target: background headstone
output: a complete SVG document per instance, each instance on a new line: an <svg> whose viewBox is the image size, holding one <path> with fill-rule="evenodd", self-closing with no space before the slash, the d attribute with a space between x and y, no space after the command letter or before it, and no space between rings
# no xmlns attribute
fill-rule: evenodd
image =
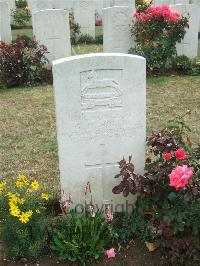
<svg viewBox="0 0 200 266"><path fill-rule="evenodd" d="M198 8L199 12L198 10L199 16L199 33L200 31L200 0L192 0L192 4L195 4Z"/></svg>
<svg viewBox="0 0 200 266"><path fill-rule="evenodd" d="M10 17L10 11L9 7L8 2L4 1L0 1L0 41L2 41L8 44L11 43L12 39L11 31L11 27L10 22L11 24Z"/></svg>
<svg viewBox="0 0 200 266"><path fill-rule="evenodd" d="M183 4L189 4L189 1L191 0L154 0L153 3L154 6L159 6L168 5Z"/></svg>
<svg viewBox="0 0 200 266"><path fill-rule="evenodd" d="M135 0L111 0L111 6L128 6L134 8L135 8Z"/></svg>
<svg viewBox="0 0 200 266"><path fill-rule="evenodd" d="M79 24L81 28L80 29L82 35L86 35L85 34L95 37L95 4L94 0L76 0L74 3L74 16L75 22Z"/></svg>
<svg viewBox="0 0 200 266"><path fill-rule="evenodd" d="M117 6L128 6L134 8L135 8L135 0L104 0L103 8L104 6L104 8L108 7Z"/></svg>
<svg viewBox="0 0 200 266"><path fill-rule="evenodd" d="M111 52L128 53L129 49L134 46L134 40L132 36L131 35L130 25L133 21L133 17L134 9L130 7L121 6L121 7L117 6L113 6L115 7L110 7L103 9L103 51L106 52Z"/></svg>
<svg viewBox="0 0 200 266"><path fill-rule="evenodd" d="M10 18L11 24L13 21L12 12L15 11L16 7L15 0L5 0L8 4Z"/></svg>
<svg viewBox="0 0 200 266"><path fill-rule="evenodd" d="M33 32L36 39L39 43L44 45L48 48L49 54L47 54L47 57L51 63L54 60L66 57L71 55L70 31L69 24L69 14L67 10L51 9L47 9L49 10L44 10L33 13L34 22L33 27Z"/></svg>
<svg viewBox="0 0 200 266"><path fill-rule="evenodd" d="M29 5L31 9L31 13L33 14L33 13L41 10L52 9L53 7L53 0L31 0L30 2L29 0Z"/></svg>
<svg viewBox="0 0 200 266"><path fill-rule="evenodd" d="M112 194L112 188L119 182L114 177L119 171L117 162L124 157L128 158L128 155L133 155L133 160L137 173L143 173L145 160L146 110L146 60L142 57L133 55L117 54L89 54L87 55L75 56L59 60L53 62L53 70L56 110L57 135L59 155L59 163L61 179L61 189L67 193L71 193L74 204L84 204L84 188L88 180L92 185L93 203L99 206L104 203L123 203L128 199L121 196Z"/></svg>
<svg viewBox="0 0 200 266"><path fill-rule="evenodd" d="M53 0L53 8L58 9L66 9L70 12L74 11L73 10L74 2L73 0Z"/></svg>
<svg viewBox="0 0 200 266"><path fill-rule="evenodd" d="M190 4L186 5L182 5L180 4L178 5L174 5L170 6L171 10L175 12L178 12L183 15L188 17L188 13L189 15L189 28L186 33L184 38L181 43L177 43L176 47L177 49L177 54L180 55L185 55L189 57L190 58L194 58L197 56L198 52L198 37L199 17L199 11L196 5Z"/></svg>
<svg viewBox="0 0 200 266"><path fill-rule="evenodd" d="M152 4L154 6L158 6L169 5L173 5L174 4L174 0L154 0Z"/></svg>
<svg viewBox="0 0 200 266"><path fill-rule="evenodd" d="M103 13L103 6L104 8L103 4L104 6L103 0L95 0L95 14L96 18L101 19L102 19Z"/></svg>

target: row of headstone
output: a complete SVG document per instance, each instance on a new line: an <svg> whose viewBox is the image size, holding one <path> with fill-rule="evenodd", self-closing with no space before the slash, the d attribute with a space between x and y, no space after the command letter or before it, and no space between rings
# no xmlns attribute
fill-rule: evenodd
<svg viewBox="0 0 200 266"><path fill-rule="evenodd" d="M28 4L30 7L32 15L32 22L34 25L34 13L42 10L53 9L53 8L58 9L65 9L69 11L67 12L72 12L73 9L73 14L76 22L80 25L81 29L80 27L81 34L85 35L86 34L95 37L95 9L94 0L75 0L77 1L58 0L52 1L54 0L29 0Z"/></svg>

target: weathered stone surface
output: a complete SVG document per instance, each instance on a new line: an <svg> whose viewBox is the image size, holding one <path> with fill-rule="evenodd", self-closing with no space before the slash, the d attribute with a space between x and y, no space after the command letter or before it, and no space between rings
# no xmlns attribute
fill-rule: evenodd
<svg viewBox="0 0 200 266"><path fill-rule="evenodd" d="M133 21L133 17L134 9L129 7L117 6L113 6L115 7L110 7L103 9L103 51L106 52L113 52L128 53L128 51L133 45L134 47L134 41L132 36L131 35L130 25Z"/></svg>
<svg viewBox="0 0 200 266"><path fill-rule="evenodd" d="M72 0L53 0L53 8L58 9L66 9L71 12L73 11L74 1Z"/></svg>
<svg viewBox="0 0 200 266"><path fill-rule="evenodd" d="M101 19L102 19L103 14L103 10L104 4L103 0L95 0L95 10L96 18Z"/></svg>
<svg viewBox="0 0 200 266"><path fill-rule="evenodd" d="M185 55L189 57L190 58L194 58L197 56L198 52L198 37L199 17L199 10L196 5L190 4L186 5L182 5L180 4L178 5L174 5L170 6L171 10L177 12L178 12L183 15L188 17L188 13L189 15L189 29L187 29L186 35L181 43L177 43L177 47L176 45L178 55Z"/></svg>
<svg viewBox="0 0 200 266"><path fill-rule="evenodd" d="M54 60L66 57L71 55L70 31L69 26L69 15L66 10L52 9L48 9L33 13L33 32L35 36L37 41L41 44L45 45L48 49L49 53L47 56L50 62Z"/></svg>
<svg viewBox="0 0 200 266"><path fill-rule="evenodd" d="M33 14L35 12L48 9L52 9L53 7L53 0L29 0L29 5L31 9L31 13Z"/></svg>
<svg viewBox="0 0 200 266"><path fill-rule="evenodd" d="M111 0L111 6L128 6L134 8L135 8L135 0Z"/></svg>
<svg viewBox="0 0 200 266"><path fill-rule="evenodd" d="M75 22L76 22L80 25L81 29L81 34L85 35L86 34L90 35L94 37L95 37L95 7L94 0L76 0L74 3L74 16Z"/></svg>
<svg viewBox="0 0 200 266"><path fill-rule="evenodd" d="M8 3L9 2L4 1L0 1L0 41L2 41L8 44L11 43L12 39L11 30L10 22L11 24L10 17L10 9Z"/></svg>
<svg viewBox="0 0 200 266"><path fill-rule="evenodd" d="M75 56L55 61L53 63L54 88L55 92L56 116L58 146L59 154L59 163L61 179L61 189L67 193L71 193L74 204L84 204L84 187L88 181L91 183L93 195L93 203L99 206L104 203L124 204L125 200L122 196L112 194L112 188L120 181L113 178L119 171L117 163L124 157L132 154L137 173L143 173L145 160L146 110L146 63L144 58L135 55L115 54L89 54L87 55Z"/></svg>
<svg viewBox="0 0 200 266"><path fill-rule="evenodd" d="M104 0L103 8L104 6L104 8L108 7L117 6L128 6L134 8L135 8L135 0Z"/></svg>
<svg viewBox="0 0 200 266"><path fill-rule="evenodd" d="M200 0L191 0L193 5L194 4L199 7L198 8L199 12L198 10L199 17L198 20L199 18L199 33L200 31Z"/></svg>
<svg viewBox="0 0 200 266"><path fill-rule="evenodd" d="M189 4L189 0L154 0L153 3L154 6L159 6L168 5L183 4Z"/></svg>
<svg viewBox="0 0 200 266"><path fill-rule="evenodd" d="M12 24L14 20L12 14L12 12L16 10L16 7L15 0L6 0L8 3L9 8L9 12L11 24Z"/></svg>

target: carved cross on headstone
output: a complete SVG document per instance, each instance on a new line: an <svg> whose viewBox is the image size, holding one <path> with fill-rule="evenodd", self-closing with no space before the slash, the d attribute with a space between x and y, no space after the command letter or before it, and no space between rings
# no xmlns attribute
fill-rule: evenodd
<svg viewBox="0 0 200 266"><path fill-rule="evenodd" d="M106 177L106 168L111 167L117 166L117 162L107 162L105 159L105 154L107 151L105 146L106 146L103 142L101 145L100 143L101 155L101 161L99 163L91 164L85 164L86 169L99 169L100 167L101 171L101 176L103 182L103 178Z"/></svg>

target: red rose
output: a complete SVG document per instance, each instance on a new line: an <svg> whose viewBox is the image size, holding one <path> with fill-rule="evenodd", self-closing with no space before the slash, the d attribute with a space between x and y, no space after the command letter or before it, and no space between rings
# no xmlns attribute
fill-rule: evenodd
<svg viewBox="0 0 200 266"><path fill-rule="evenodd" d="M174 152L176 158L180 160L187 158L186 157L185 151L183 149L179 149Z"/></svg>
<svg viewBox="0 0 200 266"><path fill-rule="evenodd" d="M164 153L163 157L164 157L165 160L170 160L172 156L171 157L171 153Z"/></svg>

